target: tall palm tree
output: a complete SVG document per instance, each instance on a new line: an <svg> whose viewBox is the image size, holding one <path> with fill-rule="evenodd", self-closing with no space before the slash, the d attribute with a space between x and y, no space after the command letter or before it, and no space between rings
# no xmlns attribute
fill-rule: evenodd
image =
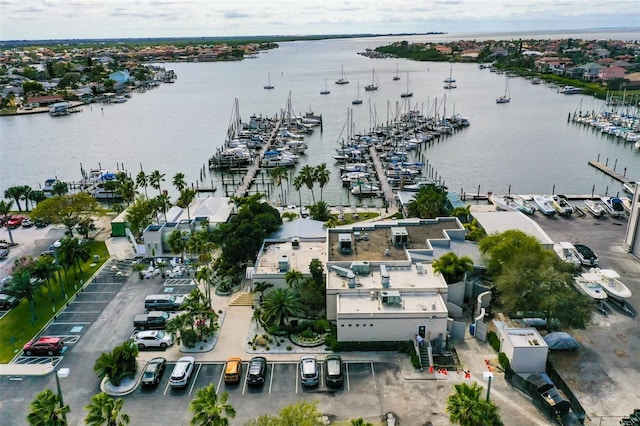
<svg viewBox="0 0 640 426"><path fill-rule="evenodd" d="M281 202L284 203L284 197L282 184L284 180L288 180L288 172L286 167L282 166L278 166L271 169L269 173L270 177L273 182L275 186L280 188L281 196Z"/></svg>
<svg viewBox="0 0 640 426"><path fill-rule="evenodd" d="M125 202L128 205L134 200L135 196L135 184L133 180L124 173L118 173L116 181L116 192Z"/></svg>
<svg viewBox="0 0 640 426"><path fill-rule="evenodd" d="M350 424L350 426L373 426L373 424L369 422L367 422L362 418L358 418L356 419L351 419Z"/></svg>
<svg viewBox="0 0 640 426"><path fill-rule="evenodd" d="M66 415L71 411L68 405L61 406L62 401L60 397L50 389L39 392L29 406L30 410L27 419L30 426L63 426L67 425Z"/></svg>
<svg viewBox="0 0 640 426"><path fill-rule="evenodd" d="M266 294L262 303L263 317L264 321L269 324L277 325L281 327L285 325L290 317L301 316L304 311L300 303L291 289L285 288L278 288Z"/></svg>
<svg viewBox="0 0 640 426"><path fill-rule="evenodd" d="M55 262L52 256L49 255L39 256L34 265L32 274L34 278L40 279L45 281L50 297L52 303L55 301L54 293L53 293L51 285L51 280L54 278L57 267L54 262Z"/></svg>
<svg viewBox="0 0 640 426"><path fill-rule="evenodd" d="M10 211L11 211L11 207L13 203L13 200L8 201L0 200L0 216L7 216ZM5 191L5 195L6 197L6 193Z"/></svg>
<svg viewBox="0 0 640 426"><path fill-rule="evenodd" d="M228 393L224 392L218 396L216 393L216 385L213 383L208 386L197 391L196 396L190 403L190 409L193 413L193 417L190 424L196 426L225 426L229 425L229 418L233 419L236 415L236 410L228 402Z"/></svg>
<svg viewBox="0 0 640 426"><path fill-rule="evenodd" d="M462 426L502 426L503 424L499 416L497 407L493 402L480 399L483 388L475 382L470 385L466 383L454 384L455 392L448 397L446 410L449 414L450 420L453 424L458 424Z"/></svg>
<svg viewBox="0 0 640 426"><path fill-rule="evenodd" d="M298 271L294 269L291 269L285 273L285 281L289 287L295 289L302 280L303 276L302 272Z"/></svg>
<svg viewBox="0 0 640 426"><path fill-rule="evenodd" d="M147 186L148 188L149 182L149 178L145 173L145 172L141 170L136 177L136 187L139 188L144 188L145 194L145 198L148 199Z"/></svg>
<svg viewBox="0 0 640 426"><path fill-rule="evenodd" d="M130 417L125 413L121 412L123 404L122 398L114 399L102 391L101 393L94 395L91 399L91 403L84 408L88 411L88 413L85 419L85 423L90 426L122 426L130 423Z"/></svg>
<svg viewBox="0 0 640 426"><path fill-rule="evenodd" d="M465 273L471 271L473 266L473 261L470 257L466 256L459 257L455 252L449 252L436 259L433 263L433 267L434 273L441 273L448 285L461 281L464 277Z"/></svg>
<svg viewBox="0 0 640 426"><path fill-rule="evenodd" d="M254 290L253 288L254 293L261 293L260 296L260 302L262 302L264 291L274 286L274 284L261 281L263 282L260 282L254 283Z"/></svg>
<svg viewBox="0 0 640 426"><path fill-rule="evenodd" d="M32 205L34 205L33 203L39 203L43 201L47 198L43 190L33 190L29 193L28 197L29 199L32 203Z"/></svg>
<svg viewBox="0 0 640 426"><path fill-rule="evenodd" d="M16 267L13 272L11 281L11 285L2 291L16 297L19 299L24 298L28 299L32 322L36 322L37 318L35 306L35 294L40 284L35 281L31 281L31 275L27 268L23 267Z"/></svg>
<svg viewBox="0 0 640 426"><path fill-rule="evenodd" d="M21 189L17 186L13 186L5 190L4 194L4 198L12 199L14 200L19 212L23 211L22 210L20 203L21 193Z"/></svg>
<svg viewBox="0 0 640 426"><path fill-rule="evenodd" d="M292 183L294 188L298 193L299 197L300 212L302 215L302 210L301 191L301 187L305 185L304 178L300 175L296 175L298 176L295 176Z"/></svg>
<svg viewBox="0 0 640 426"><path fill-rule="evenodd" d="M196 197L197 194L195 190L189 188L185 188L180 191L180 196L176 204L177 205L183 208L186 208L188 213L188 218L190 222L190 205Z"/></svg>
<svg viewBox="0 0 640 426"><path fill-rule="evenodd" d="M311 191L313 203L315 204L315 196L313 191L313 187L315 182L315 175L314 168L306 164L300 171L299 175L301 176L307 188Z"/></svg>
<svg viewBox="0 0 640 426"><path fill-rule="evenodd" d="M167 211L172 205L169 195L163 193L159 193L161 194L155 198L158 207L163 213L165 220L165 222L167 222L167 218L166 213Z"/></svg>
<svg viewBox="0 0 640 426"><path fill-rule="evenodd" d="M176 189L180 192L186 188L187 186L185 179L185 175L183 173L179 172L175 174L173 178L172 183Z"/></svg>
<svg viewBox="0 0 640 426"><path fill-rule="evenodd" d="M61 181L57 181L54 185L51 192L54 196L58 195L60 196L65 195L69 193L69 187L67 183Z"/></svg>
<svg viewBox="0 0 640 426"><path fill-rule="evenodd" d="M162 195L161 182L165 182L165 174L160 173L158 170L154 170L148 177L149 181L149 185L153 188L158 190L160 195Z"/></svg>
<svg viewBox="0 0 640 426"><path fill-rule="evenodd" d="M322 202L323 196L323 189L325 185L329 182L330 178L330 172L327 168L326 163L322 163L314 169L315 175L315 179L318 183L320 187L320 199Z"/></svg>
<svg viewBox="0 0 640 426"><path fill-rule="evenodd" d="M25 203L25 209L28 213L30 209L29 207L30 193L33 191L31 187L26 185L22 185L24 186L20 186L20 193L21 191L20 199L24 201Z"/></svg>
<svg viewBox="0 0 640 426"><path fill-rule="evenodd" d="M186 231L181 231L177 229L170 233L167 242L172 252L179 253L182 261L184 261L184 253L186 249L187 245L187 240L189 233Z"/></svg>

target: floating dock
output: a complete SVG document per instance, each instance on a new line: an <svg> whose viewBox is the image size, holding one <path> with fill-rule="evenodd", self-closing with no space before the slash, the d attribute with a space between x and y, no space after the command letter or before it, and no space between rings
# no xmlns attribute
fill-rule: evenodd
<svg viewBox="0 0 640 426"><path fill-rule="evenodd" d="M614 179L624 184L633 181L624 175L617 173L615 170L611 169L606 165L598 161L589 161L588 164L593 167L597 169Z"/></svg>

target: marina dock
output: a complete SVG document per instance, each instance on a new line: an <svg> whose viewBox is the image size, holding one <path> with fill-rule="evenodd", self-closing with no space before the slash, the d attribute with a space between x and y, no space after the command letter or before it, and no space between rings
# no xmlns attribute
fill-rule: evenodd
<svg viewBox="0 0 640 426"><path fill-rule="evenodd" d="M618 173L614 170L609 168L606 164L602 164L601 162L597 161L589 161L588 164L593 167L597 169L614 179L624 184L633 181L624 175Z"/></svg>
<svg viewBox="0 0 640 426"><path fill-rule="evenodd" d="M392 206L395 199L395 195L391 186L388 181L389 180L384 179L385 175L383 166L377 151L375 147L370 147L369 151L375 169L377 174L380 185L381 191L385 202L387 206Z"/></svg>
<svg viewBox="0 0 640 426"><path fill-rule="evenodd" d="M234 193L234 197L239 198L246 196L250 187L254 181L258 172L260 169L260 159L266 151L270 149L280 127L281 121L278 121L272 130L268 138L259 151L258 155L255 156L253 161L247 170L242 182L236 189Z"/></svg>

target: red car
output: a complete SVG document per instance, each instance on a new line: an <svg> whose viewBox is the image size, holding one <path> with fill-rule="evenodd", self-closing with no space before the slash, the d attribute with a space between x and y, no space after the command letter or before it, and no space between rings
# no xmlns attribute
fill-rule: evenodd
<svg viewBox="0 0 640 426"><path fill-rule="evenodd" d="M5 226L8 228L14 229L20 226L25 218L24 216L13 216L6 222Z"/></svg>
<svg viewBox="0 0 640 426"><path fill-rule="evenodd" d="M46 355L51 356L59 352L63 349L64 345L63 339L59 337L49 337L45 336L38 339L33 340L24 345L23 350L25 355L29 356L32 355Z"/></svg>

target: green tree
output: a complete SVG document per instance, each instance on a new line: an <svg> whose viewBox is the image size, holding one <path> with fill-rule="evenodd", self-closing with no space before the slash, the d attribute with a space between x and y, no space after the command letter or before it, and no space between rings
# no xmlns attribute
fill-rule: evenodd
<svg viewBox="0 0 640 426"><path fill-rule="evenodd" d="M23 91L25 95L30 94L36 94L41 93L45 90L44 89L41 83L34 81L27 81L22 84Z"/></svg>
<svg viewBox="0 0 640 426"><path fill-rule="evenodd" d="M67 226L67 235L72 235L74 227L79 223L82 218L102 213L103 211L98 202L88 194L83 192L61 196L56 196L47 199L39 203L32 211L31 216L43 219L50 223L61 224Z"/></svg>
<svg viewBox="0 0 640 426"><path fill-rule="evenodd" d="M410 217L429 218L433 218L446 215L445 203L446 201L446 189L436 185L429 185L421 188L412 201L408 203L407 207L408 213Z"/></svg>
<svg viewBox="0 0 640 426"><path fill-rule="evenodd" d="M113 385L118 386L124 378L134 376L137 370L136 361L136 357L138 354L138 347L131 341L127 341L116 347L109 353L102 353L96 361L94 365L94 369L99 379L107 378Z"/></svg>
<svg viewBox="0 0 640 426"><path fill-rule="evenodd" d="M436 259L433 263L433 267L434 273L438 273L442 274L448 284L452 284L461 281L466 273L471 271L473 266L473 262L471 258L467 256L459 257L455 252L449 252Z"/></svg>
<svg viewBox="0 0 640 426"><path fill-rule="evenodd" d="M50 255L45 255L38 257L33 266L32 277L37 279L44 280L48 289L49 294L52 302L54 302L54 294L51 286L51 282L55 276L58 267L56 266L54 258Z"/></svg>
<svg viewBox="0 0 640 426"><path fill-rule="evenodd" d="M13 203L13 201L6 201L0 200L0 216L7 216L11 210L11 207Z"/></svg>
<svg viewBox="0 0 640 426"><path fill-rule="evenodd" d="M5 190L4 195L5 198L13 199L19 212L23 211L20 203L20 200L22 195L22 191L21 187L17 186L13 186Z"/></svg>
<svg viewBox="0 0 640 426"><path fill-rule="evenodd" d="M469 221L470 211L471 206L469 205L464 206L466 207L457 207L451 212L450 216L452 217L456 217L464 224L468 222Z"/></svg>
<svg viewBox="0 0 640 426"><path fill-rule="evenodd" d="M103 392L95 395L91 398L91 403L85 407L88 412L84 422L89 426L122 426L130 423L130 418L127 414L122 412L123 402L121 398L115 399Z"/></svg>
<svg viewBox="0 0 640 426"><path fill-rule="evenodd" d="M229 418L233 419L236 415L236 410L228 402L228 393L224 392L218 396L216 393L216 385L213 383L206 387L198 390L195 397L190 403L190 410L194 413L190 423L192 426L225 426L229 425Z"/></svg>
<svg viewBox="0 0 640 426"><path fill-rule="evenodd" d="M323 199L323 189L330 180L330 172L327 168L326 163L322 163L314 169L314 175L315 181L317 181L320 187L320 201L324 200Z"/></svg>
<svg viewBox="0 0 640 426"><path fill-rule="evenodd" d="M148 177L149 185L153 188L158 190L160 197L162 194L161 183L165 181L165 174L160 173L158 170L154 170Z"/></svg>
<svg viewBox="0 0 640 426"><path fill-rule="evenodd" d="M261 306L263 314L262 317L266 324L277 325L281 327L285 325L290 317L300 317L304 311L294 292L290 289L286 288L279 288L269 292L265 295Z"/></svg>
<svg viewBox="0 0 640 426"><path fill-rule="evenodd" d="M35 295L41 282L31 281L30 264L34 261L22 258L17 261L17 264L12 273L12 277L10 286L2 291L19 299L25 298L28 300L31 317L31 322L33 323L37 320L37 316L35 306Z"/></svg>
<svg viewBox="0 0 640 426"><path fill-rule="evenodd" d="M211 308L209 300L196 288L186 297L181 309L181 313L175 317L168 321L166 328L167 332L180 338L183 344L187 347L193 347L196 343L214 335L217 331L219 327L218 320L218 315Z"/></svg>
<svg viewBox="0 0 640 426"><path fill-rule="evenodd" d="M78 233L86 239L88 240L89 238L89 234L97 229L96 228L96 227L93 220L92 219L88 217L83 217L85 218L80 219L79 224L78 222L77 229Z"/></svg>
<svg viewBox="0 0 640 426"><path fill-rule="evenodd" d="M189 234L187 231L181 231L176 229L170 233L167 242L170 248L173 253L179 253L182 261L184 261L184 254L187 247L187 243Z"/></svg>
<svg viewBox="0 0 640 426"><path fill-rule="evenodd" d="M352 426L373 426L373 424L369 422L364 421L364 419L362 418L359 418L355 419L351 419L350 424Z"/></svg>
<svg viewBox="0 0 640 426"><path fill-rule="evenodd" d="M126 173L122 172L117 174L115 191L120 198L128 205L135 199L136 192L135 191L135 183Z"/></svg>
<svg viewBox="0 0 640 426"><path fill-rule="evenodd" d="M273 416L265 414L260 416L256 419L252 419L244 425L249 426L320 426L324 424L321 418L322 414L317 410L317 401L309 402L299 402L283 407L280 411L278 416Z"/></svg>
<svg viewBox="0 0 640 426"><path fill-rule="evenodd" d="M31 201L33 206L47 199L46 195L45 195L44 191L38 190L31 190L28 195L28 199Z"/></svg>
<svg viewBox="0 0 640 426"><path fill-rule="evenodd" d="M325 222L329 220L330 216L330 211L329 207L327 203L323 201L319 201L309 207L309 212L312 219L319 221Z"/></svg>
<svg viewBox="0 0 640 426"><path fill-rule="evenodd" d="M145 173L145 172L141 170L136 177L136 187L139 188L144 188L145 196L146 199L148 199L147 188L149 184L149 178Z"/></svg>
<svg viewBox="0 0 640 426"><path fill-rule="evenodd" d="M131 231L138 239L141 238L143 230L152 223L153 213L152 201L147 198L138 197L127 210L126 216L126 220L129 224Z"/></svg>
<svg viewBox="0 0 640 426"><path fill-rule="evenodd" d="M283 180L288 180L288 171L286 167L282 166L278 166L270 169L269 175L272 181L275 186L280 188L281 195L280 198L281 202L284 203Z"/></svg>
<svg viewBox="0 0 640 426"><path fill-rule="evenodd" d="M263 282L260 282L254 283L254 287L253 289L254 293L260 293L260 302L262 302L264 293L267 289L271 288L275 285L274 284L261 281Z"/></svg>
<svg viewBox="0 0 640 426"><path fill-rule="evenodd" d="M180 196L176 203L179 207L187 209L188 217L189 222L190 220L190 206L196 197L197 193L194 189L185 188L180 191Z"/></svg>
<svg viewBox="0 0 640 426"><path fill-rule="evenodd" d="M60 397L50 389L39 392L29 406L29 412L26 418L30 426L63 426L67 425L66 414L70 413L70 408L67 404L63 406Z"/></svg>
<svg viewBox="0 0 640 426"><path fill-rule="evenodd" d="M305 165L300 171L299 174L307 187L311 192L312 196L313 204L315 204L315 196L313 191L313 187L316 179L315 169L309 165Z"/></svg>
<svg viewBox="0 0 640 426"><path fill-rule="evenodd" d="M324 267L322 261L316 258L311 260L309 265L309 269L313 279L320 285L323 285L324 281L323 275L324 273Z"/></svg>
<svg viewBox="0 0 640 426"><path fill-rule="evenodd" d="M67 183L61 181L57 181L54 185L52 189L51 194L55 196L57 195L61 196L66 195L69 193L69 187Z"/></svg>
<svg viewBox="0 0 640 426"><path fill-rule="evenodd" d="M301 193L301 189L305 184L305 182L303 176L299 175L297 175L293 180L292 184L293 184L294 189L298 192L299 198L300 213L302 214L302 208Z"/></svg>
<svg viewBox="0 0 640 426"><path fill-rule="evenodd" d="M503 424L498 413L498 408L493 402L480 399L483 388L474 382L473 384L462 383L454 385L455 393L448 396L446 410L449 414L450 421L454 424L458 424L462 426L502 426Z"/></svg>
<svg viewBox="0 0 640 426"><path fill-rule="evenodd" d="M294 269L291 269L285 273L285 281L289 288L295 289L302 280L303 276L302 272L298 271Z"/></svg>
<svg viewBox="0 0 640 426"><path fill-rule="evenodd" d="M167 211L172 205L169 195L162 193L160 195L154 198L155 205L158 207L159 211L162 211L165 219L165 222L167 222L167 217L166 215Z"/></svg>
<svg viewBox="0 0 640 426"><path fill-rule="evenodd" d="M172 182L173 186L180 192L187 188L187 185L185 180L185 176L183 173L179 172L174 175Z"/></svg>

